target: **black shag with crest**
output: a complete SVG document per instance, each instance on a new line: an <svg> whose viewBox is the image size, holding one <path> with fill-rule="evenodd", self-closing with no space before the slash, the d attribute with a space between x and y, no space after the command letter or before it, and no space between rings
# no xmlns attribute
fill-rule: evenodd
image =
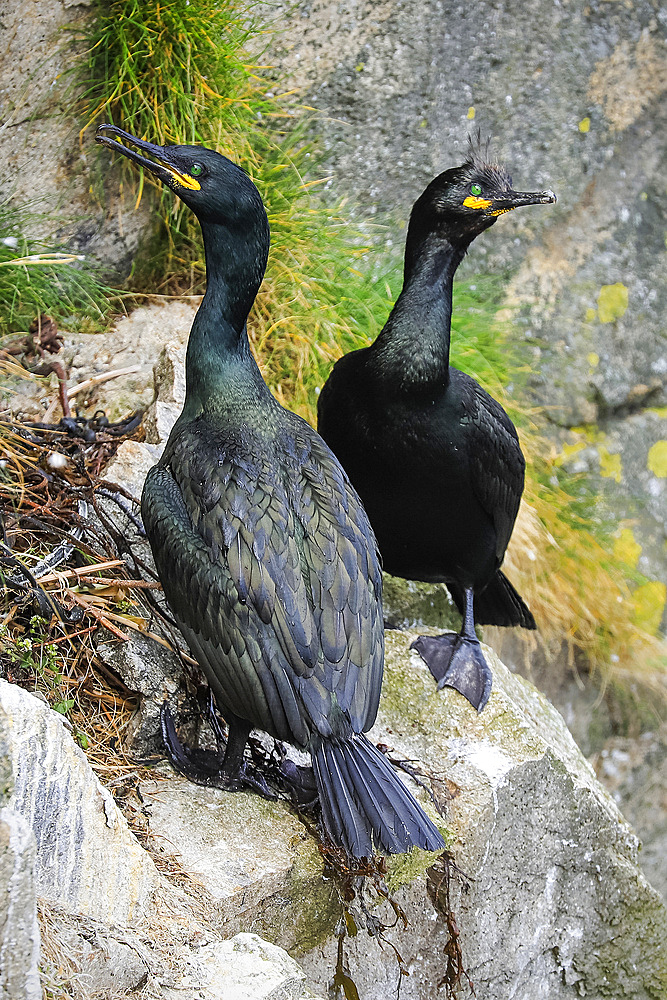
<svg viewBox="0 0 667 1000"><path fill-rule="evenodd" d="M96 140L137 162L170 186L197 215L204 235L208 287L191 329L186 358L186 400L159 463L149 472L142 495L142 516L166 597L191 650L204 671L230 731L219 780L230 789L255 784L244 765L244 749L252 727L310 752L325 830L332 841L355 857L368 857L376 850L400 854L415 845L433 851L445 847L440 833L375 746L363 735L375 721L383 672L383 629L380 568L374 536L361 502L327 444L303 419L281 407L269 392L249 348L245 322L265 272L270 238L267 216L258 191L244 171L221 154L201 146L158 146L138 139L114 126L102 125Z"/></svg>
<svg viewBox="0 0 667 1000"><path fill-rule="evenodd" d="M524 193L514 191L507 170L488 161L488 150L471 141L466 162L435 177L414 205L407 233L403 289L381 333L370 347L349 353L336 363L319 397L318 430L341 462L362 499L377 538L385 570L406 579L446 583L464 619L460 634L418 638L414 645L439 683L459 689L479 711L487 703L493 679L475 634L474 623L535 628L533 615L500 568L513 529L523 489L525 463L513 424L501 406L470 377L449 365L453 277L471 242L503 214L520 206L555 202L553 192Z"/></svg>

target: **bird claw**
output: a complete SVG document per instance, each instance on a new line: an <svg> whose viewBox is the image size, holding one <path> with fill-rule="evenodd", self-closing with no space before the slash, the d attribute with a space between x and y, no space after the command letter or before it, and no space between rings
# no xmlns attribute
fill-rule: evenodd
<svg viewBox="0 0 667 1000"><path fill-rule="evenodd" d="M308 808L317 803L319 797L312 767L299 765L286 756L280 761L279 768L281 777L286 785L293 802L298 806Z"/></svg>
<svg viewBox="0 0 667 1000"><path fill-rule="evenodd" d="M272 801L277 799L276 794L271 791L262 775L255 775L245 760L234 774L226 772L224 765L224 755L219 751L208 751L197 748L190 748L181 743L177 735L172 714L166 702L163 702L160 715L163 741L169 759L174 769L194 783L205 787L218 788L228 791L237 791L250 788L264 798ZM217 720L214 729L217 738L221 731Z"/></svg>

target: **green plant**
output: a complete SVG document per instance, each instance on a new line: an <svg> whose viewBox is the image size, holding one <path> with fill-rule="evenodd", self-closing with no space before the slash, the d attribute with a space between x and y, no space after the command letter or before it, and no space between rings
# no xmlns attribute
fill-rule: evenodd
<svg viewBox="0 0 667 1000"><path fill-rule="evenodd" d="M24 234L27 226L33 221L30 216L10 208L6 205L0 205L0 336L26 330L37 315L45 312L75 328L92 321L100 325L111 307L115 293L98 279L83 257L27 238Z"/></svg>

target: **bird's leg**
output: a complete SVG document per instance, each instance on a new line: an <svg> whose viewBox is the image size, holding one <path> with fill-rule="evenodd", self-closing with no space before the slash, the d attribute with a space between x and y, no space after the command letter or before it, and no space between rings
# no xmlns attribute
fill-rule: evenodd
<svg viewBox="0 0 667 1000"><path fill-rule="evenodd" d="M224 757L218 752L187 748L179 740L168 704L164 702L161 711L161 723L163 739L168 756L174 768L195 783L209 787L217 787L230 791L251 788L267 799L274 800L277 796L272 793L263 777L255 774L245 761L244 753L251 727L250 723L229 713L227 718L228 732ZM218 742L222 732L217 717L212 725Z"/></svg>
<svg viewBox="0 0 667 1000"><path fill-rule="evenodd" d="M430 671L438 683L438 689L447 686L455 688L479 711L484 708L491 692L492 680L491 671L482 652L480 644L475 633L474 623L473 600L473 588L468 586L465 590L465 604L462 628L458 634L448 633L435 637L421 636L413 642L411 648L415 649L426 663Z"/></svg>

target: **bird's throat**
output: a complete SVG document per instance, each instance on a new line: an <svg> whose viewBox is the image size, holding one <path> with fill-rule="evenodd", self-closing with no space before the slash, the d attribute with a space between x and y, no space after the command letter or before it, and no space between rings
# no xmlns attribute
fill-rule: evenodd
<svg viewBox="0 0 667 1000"><path fill-rule="evenodd" d="M432 386L443 388L448 383L452 303L453 277L465 251L457 250L449 244L425 245L417 256L407 257L403 289L382 332L371 349L375 353L384 375L393 370L396 383L417 391L427 390Z"/></svg>
<svg viewBox="0 0 667 1000"><path fill-rule="evenodd" d="M198 409L210 410L229 403L233 397L249 393L248 382L266 389L251 354L247 336L246 321L264 274L267 252L263 246L247 245L231 238L228 230L221 226L202 224L206 257L207 289L194 320L188 343L186 370L186 398Z"/></svg>

